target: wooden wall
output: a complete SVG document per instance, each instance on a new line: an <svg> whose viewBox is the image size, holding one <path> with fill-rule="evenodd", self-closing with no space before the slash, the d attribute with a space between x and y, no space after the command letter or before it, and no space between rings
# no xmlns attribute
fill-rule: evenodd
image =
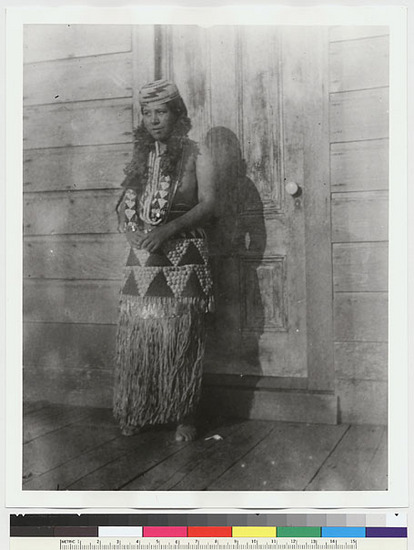
<svg viewBox="0 0 414 550"><path fill-rule="evenodd" d="M131 26L67 25L31 25L26 27L24 41L24 344L24 398L106 406L111 403L111 372L118 296L125 243L125 239L116 232L116 218L114 210L125 165L131 154L132 132L136 117L134 112L136 81L148 81L154 77L154 29L150 26L140 29L139 35Z"/></svg>
<svg viewBox="0 0 414 550"><path fill-rule="evenodd" d="M152 79L160 68L153 26L140 27L138 31L128 26L51 26L31 25L25 31L24 96L24 391L26 400L45 399L60 402L109 406L112 392L111 378L120 273L125 246L124 238L117 234L114 208L123 169L131 154L132 130L137 121L135 94L139 84ZM336 385L342 422L385 423L387 416L387 331L388 93L388 37L385 28L337 28L331 29L329 44L329 88L332 251L334 288L334 341Z"/></svg>
<svg viewBox="0 0 414 550"><path fill-rule="evenodd" d="M389 40L387 27L336 27L331 29L329 48L330 158L332 210L332 245L334 292L334 352L341 421L348 423L387 423L387 366L388 315L387 311L388 267L388 65Z"/></svg>

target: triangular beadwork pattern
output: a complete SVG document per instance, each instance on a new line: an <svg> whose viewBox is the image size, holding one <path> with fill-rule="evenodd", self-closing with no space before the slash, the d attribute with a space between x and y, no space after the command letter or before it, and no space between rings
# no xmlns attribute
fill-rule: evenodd
<svg viewBox="0 0 414 550"><path fill-rule="evenodd" d="M135 255L138 259L141 266L145 266L148 259L151 253L144 249L134 248L134 253Z"/></svg>
<svg viewBox="0 0 414 550"><path fill-rule="evenodd" d="M181 297L201 297L204 293L196 273L192 270L190 274L186 284L182 292Z"/></svg>
<svg viewBox="0 0 414 550"><path fill-rule="evenodd" d="M134 275L132 271L131 270L124 286L122 290L122 294L127 295L138 296L139 294L138 288L136 282Z"/></svg>
<svg viewBox="0 0 414 550"><path fill-rule="evenodd" d="M131 247L129 254L126 264L128 266L135 266L140 265L140 263L134 252L134 251Z"/></svg>
<svg viewBox="0 0 414 550"><path fill-rule="evenodd" d="M164 269L164 273L168 284L172 290L176 298L181 297L183 291L187 283L192 269L191 266L184 266L179 268L175 267L169 268Z"/></svg>
<svg viewBox="0 0 414 550"><path fill-rule="evenodd" d="M199 265L193 267L196 273L202 288L205 294L209 295L212 289L212 280L210 271L208 267L206 266L197 266Z"/></svg>
<svg viewBox="0 0 414 550"><path fill-rule="evenodd" d="M206 244L204 240L202 239L195 239L192 241L197 248L204 261L205 264L209 263L208 262L208 253Z"/></svg>
<svg viewBox="0 0 414 550"><path fill-rule="evenodd" d="M146 267L165 267L172 266L172 265L171 261L167 258L167 256L160 251L161 252L151 253L149 256L145 264Z"/></svg>
<svg viewBox="0 0 414 550"><path fill-rule="evenodd" d="M178 265L182 257L185 253L187 249L188 245L188 241L184 239L176 239L168 241L163 247L163 251L167 257L175 267Z"/></svg>
<svg viewBox="0 0 414 550"><path fill-rule="evenodd" d="M184 255L183 254L177 265L204 265L204 261L197 247L191 242L190 242Z"/></svg>
<svg viewBox="0 0 414 550"><path fill-rule="evenodd" d="M162 297L174 297L174 295L166 280L164 273L160 270L158 274L153 278L146 292L145 296ZM152 269L158 269L156 268L149 268Z"/></svg>
<svg viewBox="0 0 414 550"><path fill-rule="evenodd" d="M139 267L134 271L135 277L135 281L138 288L139 294L141 296L145 296L151 283L155 278L161 270L161 268L154 267L150 268L143 268Z"/></svg>

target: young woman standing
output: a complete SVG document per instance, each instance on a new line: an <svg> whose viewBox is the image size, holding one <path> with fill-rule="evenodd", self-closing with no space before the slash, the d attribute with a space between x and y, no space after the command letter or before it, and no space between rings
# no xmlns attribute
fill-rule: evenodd
<svg viewBox="0 0 414 550"><path fill-rule="evenodd" d="M175 84L164 79L145 85L139 92L142 122L135 132L134 152L132 160L125 170L124 191L117 207L119 228L125 234L130 246L120 296L120 307L116 346L116 370L114 394L114 413L124 435L131 435L144 426L177 422L176 441L187 441L196 438L194 416L200 397L205 334L205 314L212 308L212 281L209 267L206 237L202 227L214 212L214 188L212 164L208 152L187 137L191 127L186 107Z"/></svg>

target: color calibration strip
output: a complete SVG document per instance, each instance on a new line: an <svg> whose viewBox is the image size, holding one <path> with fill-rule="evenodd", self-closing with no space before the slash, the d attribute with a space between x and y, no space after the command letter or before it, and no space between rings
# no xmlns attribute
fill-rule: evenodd
<svg viewBox="0 0 414 550"><path fill-rule="evenodd" d="M205 537L214 538L303 538L407 538L407 527L302 527L298 526L292 527L231 526L227 527L219 526L198 527L172 526L111 526L93 527L87 526L66 526L46 529L25 527L17 527L11 528L11 537L57 537L61 538L82 537L101 537L168 538L201 538Z"/></svg>
<svg viewBox="0 0 414 550"><path fill-rule="evenodd" d="M403 514L374 514L370 515L354 514L347 515L339 514L291 514L247 515L237 514L229 516L219 514L203 515L162 514L158 515L145 514L91 514L79 515L53 514L47 515L27 514L27 515L10 515L10 537L58 537L62 538L81 537L101 537L168 538L180 539L185 538L299 538L348 538L352 539L371 538L407 538L407 517Z"/></svg>
<svg viewBox="0 0 414 550"><path fill-rule="evenodd" d="M232 538L297 538L301 537L310 538L407 538L407 528L384 527L372 528L355 527L260 527L236 526L228 527L158 527L130 528L111 528L103 527L98 529L97 537L124 537L131 536L140 538L144 537L160 538L164 537L173 538L200 538L204 537L215 538L221 538L225 537Z"/></svg>

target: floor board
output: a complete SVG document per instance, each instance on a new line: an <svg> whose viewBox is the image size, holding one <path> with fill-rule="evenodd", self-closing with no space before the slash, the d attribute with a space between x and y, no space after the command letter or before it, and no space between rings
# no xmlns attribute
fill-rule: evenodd
<svg viewBox="0 0 414 550"><path fill-rule="evenodd" d="M388 446L388 430L384 427L380 443L366 472L365 473L365 486L371 488L368 490L384 490L388 489L388 454L387 450Z"/></svg>
<svg viewBox="0 0 414 550"><path fill-rule="evenodd" d="M230 468L255 446L259 443L273 430L274 426L272 422L260 421L247 421L242 423L239 429L210 450L206 452L199 464L186 475L183 479L177 480L177 483L171 483L168 489L176 491L200 491L205 490L219 477Z"/></svg>
<svg viewBox="0 0 414 550"><path fill-rule="evenodd" d="M351 426L336 448L323 464L315 477L305 489L309 491L325 490L330 491L340 491L349 490L353 491L374 490L386 490L386 480L373 479L379 477L372 472L367 476L370 471L375 457L379 452L385 429L381 426L359 425L361 426Z"/></svg>
<svg viewBox="0 0 414 550"><path fill-rule="evenodd" d="M36 401L34 402L25 402L23 405L23 414L26 416L34 412L36 412L42 409L49 409L50 411L50 406L48 402L46 401Z"/></svg>
<svg viewBox="0 0 414 550"><path fill-rule="evenodd" d="M155 430L136 436L138 443L133 450L119 457L75 482L67 488L71 490L104 490L108 491L115 490L121 490L137 477L177 452L189 443L177 443L174 439L174 432L165 430Z"/></svg>
<svg viewBox="0 0 414 550"><path fill-rule="evenodd" d="M300 491L305 487L346 431L347 426L315 425L284 423L278 423L269 435L220 477L216 478L208 487L209 490L238 490L241 484L245 490Z"/></svg>
<svg viewBox="0 0 414 550"><path fill-rule="evenodd" d="M27 480L45 473L69 461L98 446L119 436L119 430L115 424L110 424L102 415L109 414L98 410L90 410L87 415L73 424L41 436L24 445L23 450L23 467L24 475L23 479Z"/></svg>
<svg viewBox="0 0 414 550"><path fill-rule="evenodd" d="M122 490L155 490L166 491L173 487L182 480L192 471L198 467L205 458L205 453L211 451L213 447L222 446L222 440L207 439L203 438L187 446L173 455L167 460L162 461L153 468L124 486ZM239 429L240 422L234 422L229 425L223 426L216 435L217 429L205 435L206 438L215 435L226 438L232 433Z"/></svg>
<svg viewBox="0 0 414 550"><path fill-rule="evenodd" d="M146 444L148 439L154 438L152 434L148 433L139 436L123 437L119 435L113 439L102 444L80 455L41 475L27 481L24 485L24 490L55 490L57 487L60 490L66 490L72 485L104 467L106 465L131 452L134 452L136 448Z"/></svg>
<svg viewBox="0 0 414 550"><path fill-rule="evenodd" d="M83 418L87 417L88 413L84 408L80 409L70 410L70 411L66 408L62 410L56 410L48 408L43 408L29 415L28 415L24 424L23 437L24 443L27 443L43 435L60 429L75 423Z"/></svg>
<svg viewBox="0 0 414 550"><path fill-rule="evenodd" d="M165 427L147 430L131 437L122 436L110 410L50 405L43 403L38 406L25 406L23 458L24 466L23 490L53 490L191 491L228 491L232 490L255 491L383 490L387 488L387 455L388 441L386 428L379 426L367 426L325 425L247 420L220 420L218 424L211 424L196 442L175 443L173 429ZM221 439L205 439L214 434L220 435Z"/></svg>

